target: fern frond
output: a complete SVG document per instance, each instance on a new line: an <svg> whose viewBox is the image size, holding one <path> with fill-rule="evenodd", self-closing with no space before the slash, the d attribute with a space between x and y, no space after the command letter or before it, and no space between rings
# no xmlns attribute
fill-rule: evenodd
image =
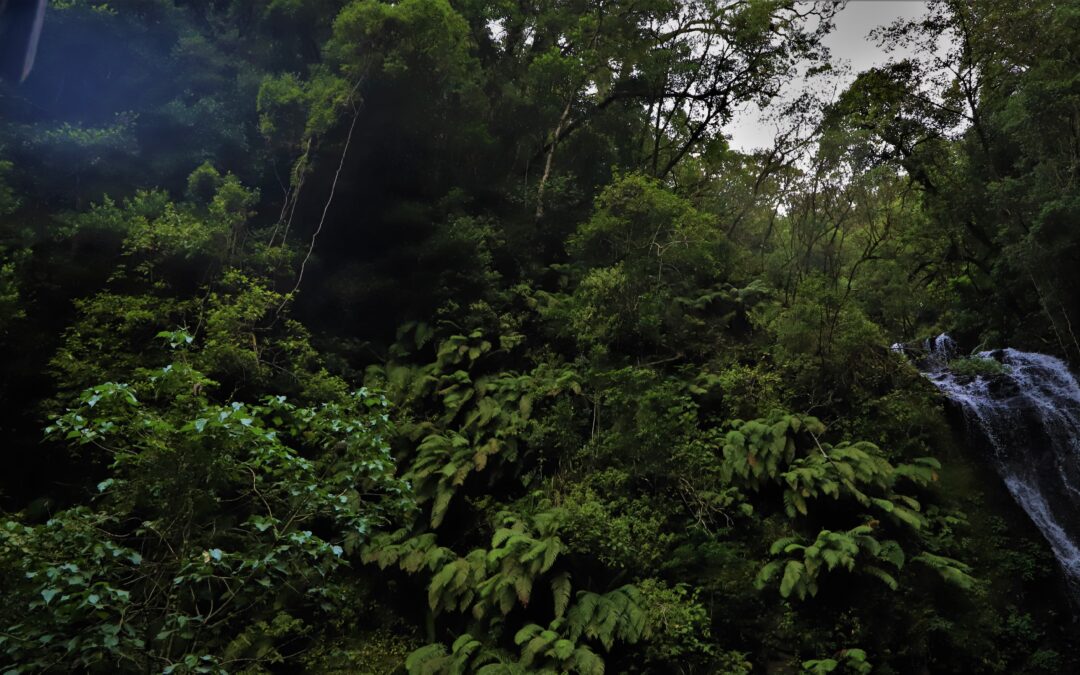
<svg viewBox="0 0 1080 675"><path fill-rule="evenodd" d="M414 651L406 658L405 665L408 675L433 675L445 666L448 660L445 646L441 644L429 644Z"/></svg>
<svg viewBox="0 0 1080 675"><path fill-rule="evenodd" d="M551 585L554 601L554 609L556 618L563 617L569 604L572 588L569 572L557 576L551 581Z"/></svg>
<svg viewBox="0 0 1080 675"><path fill-rule="evenodd" d="M893 591L897 590L898 586L897 580L892 575L878 567L872 565L868 565L860 568L868 574L877 578L887 585Z"/></svg>

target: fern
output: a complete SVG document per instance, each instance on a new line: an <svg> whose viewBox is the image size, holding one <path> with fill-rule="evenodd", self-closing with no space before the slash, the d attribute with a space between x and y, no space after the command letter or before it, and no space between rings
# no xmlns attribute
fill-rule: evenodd
<svg viewBox="0 0 1080 675"><path fill-rule="evenodd" d="M471 606L476 596L476 589L486 572L485 556L483 550L475 550L463 558L459 558L445 565L433 576L428 588L429 607L436 612L453 609L464 612Z"/></svg>
<svg viewBox="0 0 1080 675"><path fill-rule="evenodd" d="M946 582L968 591L973 590L978 581L969 574L971 570L970 566L957 560L927 552L923 552L912 558L912 561L921 563L937 571Z"/></svg>
<svg viewBox="0 0 1080 675"><path fill-rule="evenodd" d="M547 630L535 624L527 625L515 635L514 642L522 649L518 665L532 672L551 672L574 673L582 675L603 675L605 669L603 660L586 645L578 645L574 639L568 639L558 632L557 627L562 625L555 621Z"/></svg>
<svg viewBox="0 0 1080 675"><path fill-rule="evenodd" d="M477 331L466 335L451 336L440 345L436 361L423 368L402 372L399 366L388 366L383 369L386 378L399 381L393 388L413 403L427 400L435 411L427 420L402 427L406 436L420 441L405 477L413 483L418 501L430 504L429 522L432 528L440 527L455 496L472 474L492 469L492 458L499 458L498 468L513 467L518 455L520 439L527 436L533 422L534 407L539 398L556 396L568 390L580 394L582 390L576 374L568 368L540 367L532 374L505 372L494 375L476 374L477 363L493 349L493 343Z"/></svg>
<svg viewBox="0 0 1080 675"><path fill-rule="evenodd" d="M898 543L892 540L881 542L874 537L874 529L867 525L861 525L844 532L821 530L812 544L802 545L798 537L786 537L776 540L770 548L770 554L774 556L783 555L784 559L771 561L762 567L755 579L755 585L759 590L771 583L782 568L783 572L779 586L780 596L787 598L793 595L801 600L817 594L819 578L822 572L831 572L839 568L852 572L864 573L879 580L893 590L898 589L898 582L893 573L885 570L877 563L887 563L899 570L904 565L905 557Z"/></svg>
<svg viewBox="0 0 1080 675"><path fill-rule="evenodd" d="M444 671L449 662L449 656L445 647L441 644L430 644L413 651L406 659L405 664L408 675L435 675Z"/></svg>
<svg viewBox="0 0 1080 675"><path fill-rule="evenodd" d="M566 623L569 639L576 641L583 635L589 638L598 640L607 650L611 649L616 639L630 643L636 642L645 636L647 621L640 591L634 586L626 585L603 595L590 592L578 592L577 603L567 612Z"/></svg>
<svg viewBox="0 0 1080 675"><path fill-rule="evenodd" d="M783 565L783 561L771 561L762 567L756 576L754 584L758 591L762 589L774 578L776 573L780 570Z"/></svg>
<svg viewBox="0 0 1080 675"><path fill-rule="evenodd" d="M491 675L518 675L526 671L512 663L504 652L486 646L467 632L455 639L449 652L443 644L426 645L414 651L406 658L405 667L409 675L470 675L474 673L487 673Z"/></svg>
<svg viewBox="0 0 1080 675"><path fill-rule="evenodd" d="M796 561L789 561L785 567L784 575L781 581L779 591L782 597L786 598L796 591L800 599L804 599L808 591L812 595L816 594L816 587L812 581L812 577L806 574L806 568L804 563Z"/></svg>
<svg viewBox="0 0 1080 675"><path fill-rule="evenodd" d="M810 515L812 501L823 498L852 500L861 506L878 510L882 516L899 525L915 529L925 527L926 519L920 512L920 503L912 497L894 492L894 485L903 478L920 486L937 479L938 462L932 458L921 458L895 467L887 461L878 446L867 442L844 442L832 445L819 441L818 436L824 428L815 418L787 415L775 415L767 419L735 422L725 438L721 476L736 488L760 491L768 484L781 487L784 512L791 520Z"/></svg>
<svg viewBox="0 0 1080 675"><path fill-rule="evenodd" d="M393 533L375 536L362 551L362 560L366 563L376 563L382 570L394 564L404 571L414 574L425 568L432 571L438 568L446 561L455 558L454 553L448 549L436 545L436 535L432 533L407 538L407 531L399 530Z"/></svg>
<svg viewBox="0 0 1080 675"><path fill-rule="evenodd" d="M503 526L496 529L491 540L491 550L475 549L464 557L437 555L439 564L428 586L428 602L432 610L438 612L452 610L464 612L470 609L475 617L482 618L490 607L496 607L503 615L507 614L517 605L527 606L531 599L533 587L537 579L551 570L565 548L558 534L563 518L562 512L556 509L541 512L527 521L507 511L499 515ZM566 610L570 592L569 576L564 573L551 581L557 615ZM374 557L392 563L394 549L388 554ZM424 535L421 539L429 546L434 544L433 535Z"/></svg>
<svg viewBox="0 0 1080 675"><path fill-rule="evenodd" d="M867 574L873 576L881 581L892 590L895 591L898 589L898 583L895 577L879 567L872 565L867 565L862 567L862 571Z"/></svg>
<svg viewBox="0 0 1080 675"><path fill-rule="evenodd" d="M553 595L555 617L558 619L563 617L569 605L572 587L569 573L563 573L554 578L551 583Z"/></svg>

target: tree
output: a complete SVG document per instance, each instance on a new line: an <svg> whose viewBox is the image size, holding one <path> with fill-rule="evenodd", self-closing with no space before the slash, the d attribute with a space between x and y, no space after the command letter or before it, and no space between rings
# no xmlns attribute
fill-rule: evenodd
<svg viewBox="0 0 1080 675"><path fill-rule="evenodd" d="M0 534L0 555L9 593L0 641L9 669L46 669L60 664L92 669L159 669L168 672L215 672L294 658L347 597L341 584L348 557L378 529L409 510L411 502L407 486L396 478L386 439L386 399L363 391L317 407L299 407L278 396L259 404L213 403L205 393L216 384L191 367L187 352L192 336L177 332L163 335L177 350L177 360L161 369L146 369L134 383L105 383L89 389L45 432L93 454L108 470L92 506L70 507L38 525L8 521Z"/></svg>

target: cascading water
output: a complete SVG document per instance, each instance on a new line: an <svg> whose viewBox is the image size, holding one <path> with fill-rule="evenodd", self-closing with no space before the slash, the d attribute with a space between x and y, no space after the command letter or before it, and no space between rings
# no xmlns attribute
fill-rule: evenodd
<svg viewBox="0 0 1080 675"><path fill-rule="evenodd" d="M945 334L925 344L926 356L922 364L925 376L960 407L970 431L986 439L992 451L992 461L1011 494L1040 530L1049 543L1074 591L1080 589L1080 418L1080 385L1062 360L1046 355L1007 349L980 352L978 358L997 360L1002 366L1000 374L962 375L951 371L948 364L956 355L956 344Z"/></svg>

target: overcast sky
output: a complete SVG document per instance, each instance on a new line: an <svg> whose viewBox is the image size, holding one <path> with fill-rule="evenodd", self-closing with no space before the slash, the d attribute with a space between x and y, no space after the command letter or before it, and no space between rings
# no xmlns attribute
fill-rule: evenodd
<svg viewBox="0 0 1080 675"><path fill-rule="evenodd" d="M923 0L849 0L848 5L837 15L834 31L825 39L825 44L830 48L834 61L846 62L851 67L851 75L842 84L850 82L858 72L885 62L888 57L867 35L875 27L890 23L895 19L917 17L924 12L926 4ZM761 120L761 112L755 105L749 105L739 113L726 132L732 136L731 144L734 148L745 151L771 145L775 129L773 124ZM792 83L796 88L799 83Z"/></svg>

